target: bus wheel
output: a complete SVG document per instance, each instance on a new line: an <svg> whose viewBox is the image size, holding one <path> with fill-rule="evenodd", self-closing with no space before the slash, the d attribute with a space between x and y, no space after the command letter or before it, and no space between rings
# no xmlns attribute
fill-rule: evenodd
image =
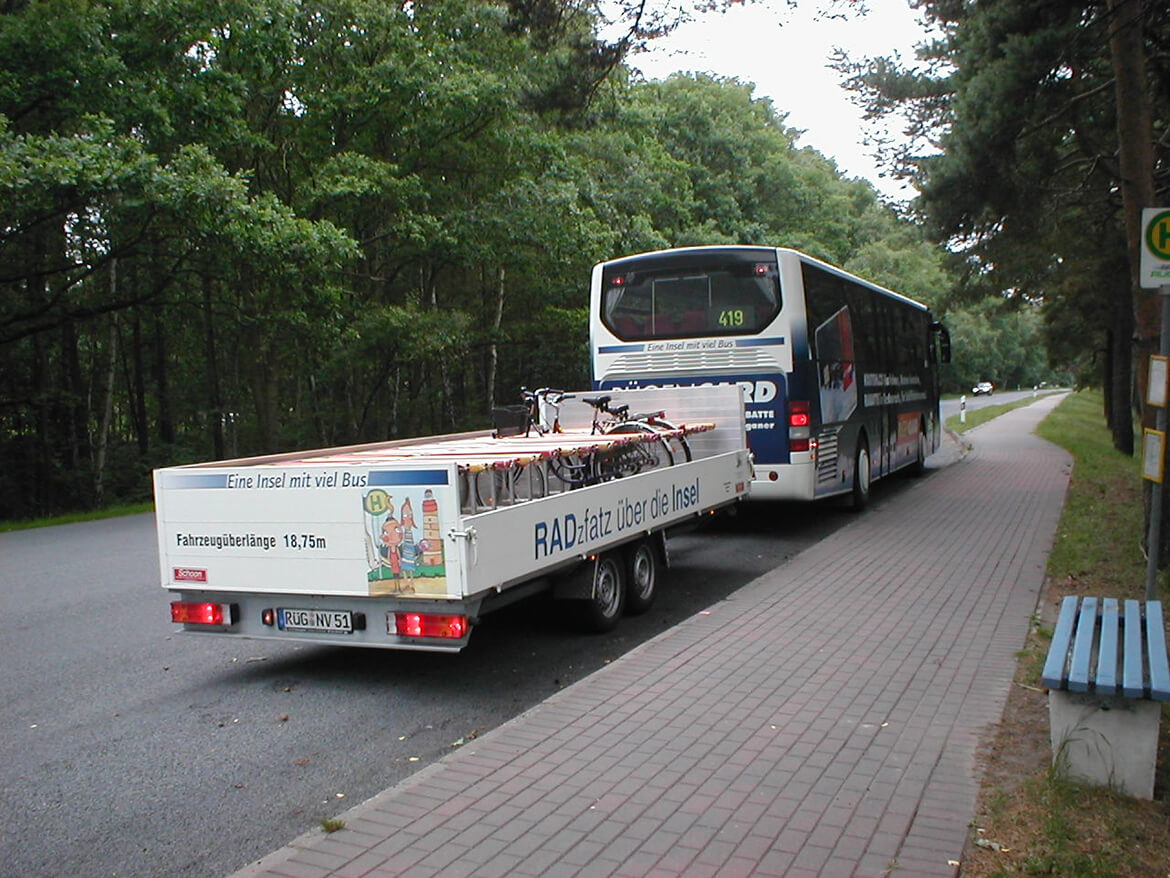
<svg viewBox="0 0 1170 878"><path fill-rule="evenodd" d="M625 612L630 615L639 615L649 610L655 598L660 564L657 548L653 539L643 539L634 544L627 553Z"/></svg>
<svg viewBox="0 0 1170 878"><path fill-rule="evenodd" d="M603 633L612 630L622 616L625 599L625 564L621 551L610 551L601 555L596 562L593 582L592 597L583 602L581 621L586 630L596 633Z"/></svg>
<svg viewBox="0 0 1170 878"><path fill-rule="evenodd" d="M927 454L927 439L924 424L920 423L918 433L916 458L909 469L910 475L917 477L923 475L925 471L925 461Z"/></svg>
<svg viewBox="0 0 1170 878"><path fill-rule="evenodd" d="M851 497L851 508L855 511L861 511L868 503L871 484L871 474L870 459L865 437L863 436L859 438L854 470L854 476Z"/></svg>

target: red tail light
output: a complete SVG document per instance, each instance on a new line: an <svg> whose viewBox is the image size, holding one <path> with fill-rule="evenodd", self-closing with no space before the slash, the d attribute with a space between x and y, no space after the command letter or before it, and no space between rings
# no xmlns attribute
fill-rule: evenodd
<svg viewBox="0 0 1170 878"><path fill-rule="evenodd" d="M215 626L225 626L233 623L234 617L232 605L207 602L176 602L171 602L171 610L172 622L176 623Z"/></svg>
<svg viewBox="0 0 1170 878"><path fill-rule="evenodd" d="M809 428L811 423L809 402L801 400L789 400L788 404L789 452L807 452L811 450L812 446L809 434Z"/></svg>
<svg viewBox="0 0 1170 878"><path fill-rule="evenodd" d="M462 639L470 631L467 616L409 613L395 613L396 635L413 637L429 637L451 639Z"/></svg>
<svg viewBox="0 0 1170 878"><path fill-rule="evenodd" d="M809 401L789 401L788 406L788 422L790 427L808 427L810 423L809 406Z"/></svg>

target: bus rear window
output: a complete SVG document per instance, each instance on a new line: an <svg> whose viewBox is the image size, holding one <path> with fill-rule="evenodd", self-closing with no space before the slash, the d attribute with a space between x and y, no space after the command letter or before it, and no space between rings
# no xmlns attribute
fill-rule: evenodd
<svg viewBox="0 0 1170 878"><path fill-rule="evenodd" d="M622 341L755 334L765 328L778 315L780 304L777 264L772 261L729 260L722 262L711 260L701 265L685 266L664 264L640 266L627 260L606 270L603 277L602 320Z"/></svg>

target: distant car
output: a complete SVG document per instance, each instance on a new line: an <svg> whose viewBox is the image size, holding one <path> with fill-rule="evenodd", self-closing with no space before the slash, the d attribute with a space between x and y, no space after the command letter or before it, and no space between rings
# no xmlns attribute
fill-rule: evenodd
<svg viewBox="0 0 1170 878"><path fill-rule="evenodd" d="M973 395L991 395L994 388L991 382L984 381L976 384L971 391Z"/></svg>

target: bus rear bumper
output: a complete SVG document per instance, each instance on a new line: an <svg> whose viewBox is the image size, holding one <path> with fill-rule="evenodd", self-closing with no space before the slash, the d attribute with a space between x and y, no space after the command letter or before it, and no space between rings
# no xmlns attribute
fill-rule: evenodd
<svg viewBox="0 0 1170 878"><path fill-rule="evenodd" d="M750 496L751 500L791 500L810 501L816 498L815 489L815 480L816 470L815 463L810 461L806 463L797 463L775 466L760 464L754 465L755 477L752 482Z"/></svg>

